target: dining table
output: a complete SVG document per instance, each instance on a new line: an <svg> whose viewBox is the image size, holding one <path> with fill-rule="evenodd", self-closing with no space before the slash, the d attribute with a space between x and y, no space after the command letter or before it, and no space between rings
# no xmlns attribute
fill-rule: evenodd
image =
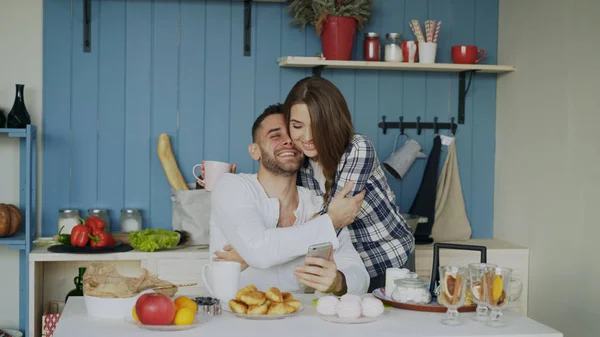
<svg viewBox="0 0 600 337"><path fill-rule="evenodd" d="M294 297L302 302L303 308L296 313L286 318L274 320L255 320L239 317L224 308L220 315L210 316L198 314L199 324L192 329L180 331L149 331L132 322L131 318L115 319L107 319L92 317L88 315L83 297L70 297L55 328L53 337L74 337L78 336L95 337L133 337L138 336L193 337L306 337L310 336L381 337L389 336L400 337L468 337L483 336L506 337L563 337L562 333L532 319L509 310L505 312L502 318L507 324L503 327L489 327L485 323L472 320L473 313L459 313L459 319L464 323L457 326L450 326L440 323L446 313L422 312L389 307L373 322L358 324L335 323L324 320L316 311L315 294L294 294Z"/></svg>

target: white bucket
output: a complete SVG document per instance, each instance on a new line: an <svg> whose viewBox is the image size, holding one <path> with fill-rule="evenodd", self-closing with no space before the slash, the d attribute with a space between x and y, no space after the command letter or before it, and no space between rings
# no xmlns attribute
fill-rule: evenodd
<svg viewBox="0 0 600 337"><path fill-rule="evenodd" d="M152 290L145 290L136 296L128 298L105 298L90 296L84 294L84 298L88 316L92 317L110 319L122 319L125 317L130 317L132 314L132 309L135 305L138 299L142 294L155 292Z"/></svg>

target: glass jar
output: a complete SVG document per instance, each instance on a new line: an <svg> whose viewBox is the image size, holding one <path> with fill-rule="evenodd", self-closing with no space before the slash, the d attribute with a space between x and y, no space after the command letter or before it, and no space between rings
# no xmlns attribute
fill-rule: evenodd
<svg viewBox="0 0 600 337"><path fill-rule="evenodd" d="M137 232L142 230L142 220L141 213L139 209L122 209L120 219L121 233Z"/></svg>
<svg viewBox="0 0 600 337"><path fill-rule="evenodd" d="M62 234L71 234L72 229L80 223L80 217L78 209L59 209L58 224L58 231ZM61 230L62 227L62 232Z"/></svg>
<svg viewBox="0 0 600 337"><path fill-rule="evenodd" d="M410 273L407 278L399 279L395 280L396 287L392 295L392 299L397 302L403 303L420 304L427 304L431 302L432 298L428 288L430 282L417 277L413 277L417 274Z"/></svg>
<svg viewBox="0 0 600 337"><path fill-rule="evenodd" d="M365 61L381 61L380 50L381 50L380 43L380 38L378 33L373 32L369 32L364 35L364 45L363 56Z"/></svg>
<svg viewBox="0 0 600 337"><path fill-rule="evenodd" d="M105 225L104 230L106 232L111 232L110 219L108 214L108 210L102 209L89 209L88 212L88 217L90 216L94 216L98 217L103 221Z"/></svg>
<svg viewBox="0 0 600 337"><path fill-rule="evenodd" d="M401 36L401 33L386 33L385 53L384 57L386 62L402 62Z"/></svg>

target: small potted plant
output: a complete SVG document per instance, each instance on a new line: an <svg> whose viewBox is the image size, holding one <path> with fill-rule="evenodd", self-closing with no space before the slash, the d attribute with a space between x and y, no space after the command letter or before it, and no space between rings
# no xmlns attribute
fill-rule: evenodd
<svg viewBox="0 0 600 337"><path fill-rule="evenodd" d="M357 26L360 30L371 17L373 7L373 0L288 0L287 12L291 12L294 17L289 24L295 25L299 25L301 32L307 24L311 24L315 26L317 35L321 37L322 47L322 51L326 59L331 60L350 60Z"/></svg>

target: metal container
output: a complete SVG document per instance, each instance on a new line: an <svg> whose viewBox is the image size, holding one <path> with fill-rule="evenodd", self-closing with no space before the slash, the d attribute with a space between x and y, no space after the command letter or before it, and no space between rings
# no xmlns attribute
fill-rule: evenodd
<svg viewBox="0 0 600 337"><path fill-rule="evenodd" d="M203 313L209 316L216 316L221 315L222 311L221 305L219 299L210 297L197 297L193 299L198 305L198 311Z"/></svg>

